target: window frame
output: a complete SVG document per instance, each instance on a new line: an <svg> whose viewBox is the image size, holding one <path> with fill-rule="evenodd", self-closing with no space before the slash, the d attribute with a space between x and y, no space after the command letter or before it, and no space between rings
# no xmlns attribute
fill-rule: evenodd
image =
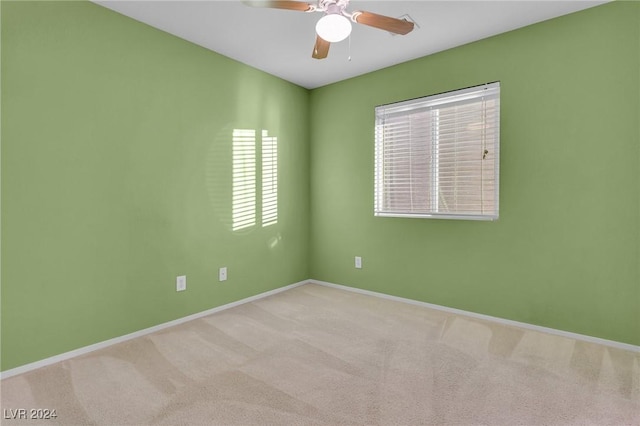
<svg viewBox="0 0 640 426"><path fill-rule="evenodd" d="M500 82L494 82L379 106L375 107L374 215L378 217L399 217L496 221L499 217L500 133ZM476 98L478 103L482 102L481 111L483 115L482 128L483 136L477 147L489 148L493 160L491 168L486 169L491 175L493 185L486 184L481 180L478 189L475 193L480 199L478 212L468 213L464 211L441 212L439 205L440 193L444 192L439 186L440 166L447 163L439 159L438 135L442 132L439 121L439 111L457 105L471 105ZM388 171L390 167L399 167L397 159L385 160L385 153L389 151L390 141L385 151L385 125L392 116L411 121L411 113L427 114L428 128L436 132L435 136L424 137L425 151L431 151L430 163L415 173L427 175L427 181L421 183L432 191L424 198L430 198L429 207L419 212L413 211L414 187L421 181L413 176L413 159L409 165L409 179L411 183L396 190L397 194L402 189L410 189L410 195L404 195L410 198L411 208L390 208L388 199L395 193L387 187L393 187L393 183L387 183L389 175L396 179L398 175ZM419 145L421 136L416 137L410 136L411 142L399 142L406 144L410 150ZM478 164L481 179L484 179L485 170L482 165L486 158L482 158ZM485 202L483 198L487 187L491 187L490 192L494 198ZM458 150L464 153L473 153L469 150ZM485 137L489 128L490 140ZM487 120L487 110L489 113L490 120ZM459 131L458 123L454 131ZM493 209L488 209L489 204Z"/></svg>

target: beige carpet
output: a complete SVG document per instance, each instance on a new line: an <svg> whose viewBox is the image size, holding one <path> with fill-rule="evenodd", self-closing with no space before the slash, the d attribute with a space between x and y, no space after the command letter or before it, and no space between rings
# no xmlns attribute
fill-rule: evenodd
<svg viewBox="0 0 640 426"><path fill-rule="evenodd" d="M542 425L547 424L640 425L640 354L477 320L410 305L315 285L307 285L80 357L2 381L2 413L21 408L57 409L57 424L143 425L147 424L296 425L387 425L434 424ZM2 425L44 424L48 422L2 419Z"/></svg>

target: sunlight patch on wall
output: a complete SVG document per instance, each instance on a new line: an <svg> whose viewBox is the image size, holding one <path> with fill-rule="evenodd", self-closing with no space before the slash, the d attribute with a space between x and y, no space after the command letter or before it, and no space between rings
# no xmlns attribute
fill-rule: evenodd
<svg viewBox="0 0 640 426"><path fill-rule="evenodd" d="M233 150L232 159L233 164L232 171L233 176L232 187L232 229L236 231L254 226L256 221L256 150L255 145L256 141L255 130L239 129L234 129L232 143Z"/></svg>
<svg viewBox="0 0 640 426"><path fill-rule="evenodd" d="M278 193L277 152L277 137L268 136L268 130L262 130L262 226L265 227L271 225L276 224L278 219L278 201L277 197Z"/></svg>
<svg viewBox="0 0 640 426"><path fill-rule="evenodd" d="M257 131L252 129L234 129L232 141L233 151L232 159L233 163L232 202L232 230L237 231L253 227L256 223L258 215L257 206L261 205L261 221L262 227L276 224L278 220L278 145L277 137L269 135L267 130L263 130L259 133L261 146L260 157L257 156L256 141ZM258 176L258 161L261 161L260 176ZM261 185L258 189L258 181Z"/></svg>

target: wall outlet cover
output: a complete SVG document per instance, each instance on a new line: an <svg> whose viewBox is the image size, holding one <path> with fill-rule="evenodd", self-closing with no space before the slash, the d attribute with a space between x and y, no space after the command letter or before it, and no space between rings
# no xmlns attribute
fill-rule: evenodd
<svg viewBox="0 0 640 426"><path fill-rule="evenodd" d="M227 279L227 267L223 267L219 269L219 281L226 281Z"/></svg>
<svg viewBox="0 0 640 426"><path fill-rule="evenodd" d="M184 276L178 276L176 279L176 291L182 291L186 290L186 276L182 275Z"/></svg>

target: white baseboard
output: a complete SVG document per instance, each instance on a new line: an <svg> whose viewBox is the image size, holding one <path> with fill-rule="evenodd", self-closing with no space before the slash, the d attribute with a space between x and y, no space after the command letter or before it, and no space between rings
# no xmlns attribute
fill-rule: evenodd
<svg viewBox="0 0 640 426"><path fill-rule="evenodd" d="M611 347L640 353L640 346L600 338L556 329L516 321L462 310L415 300L390 295L376 292L312 279L308 282L320 285L381 298L410 304L429 308L450 313L503 324L522 328L556 335L582 341L599 344Z"/></svg>
<svg viewBox="0 0 640 426"><path fill-rule="evenodd" d="M357 293L429 308L455 314L537 331L588 342L595 343L611 347L640 353L640 346L633 345L581 334L490 316L415 300L337 284L328 282L310 279L302 281L243 299L141 330L101 342L80 348L8 370L0 373L0 380L21 374L92 352L101 349L165 329L247 303L267 297L306 284L311 283Z"/></svg>
<svg viewBox="0 0 640 426"><path fill-rule="evenodd" d="M308 279L299 282L236 301L197 313L131 333L77 349L34 362L1 372L0 373L0 380L21 374L82 355L117 344L162 330L171 327L203 317L244 304L276 294L308 283Z"/></svg>

